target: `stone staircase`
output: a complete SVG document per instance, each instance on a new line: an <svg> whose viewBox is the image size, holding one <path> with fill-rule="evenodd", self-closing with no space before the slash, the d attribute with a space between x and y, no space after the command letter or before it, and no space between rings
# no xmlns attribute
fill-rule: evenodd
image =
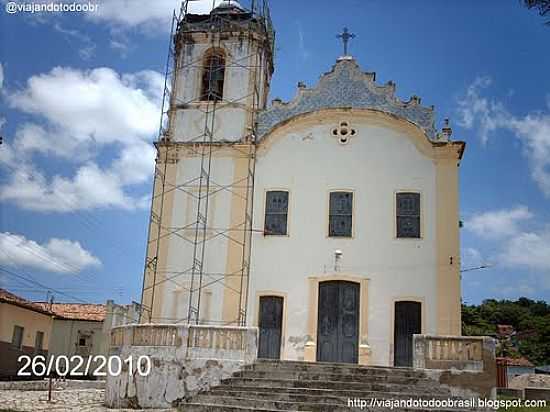
<svg viewBox="0 0 550 412"><path fill-rule="evenodd" d="M257 360L253 365L246 366L243 370L222 381L221 385L198 394L179 407L179 410L193 412L228 411L301 411L332 412L369 411L378 412L399 411L404 412L432 411L473 411L473 409L401 408L395 407L391 409L386 405L368 405L361 408L358 402L354 408L353 399L368 401L372 399L383 400L410 399L460 399L451 396L449 389L441 386L423 371L409 368L399 368L364 366L328 363L315 363L288 361Z"/></svg>

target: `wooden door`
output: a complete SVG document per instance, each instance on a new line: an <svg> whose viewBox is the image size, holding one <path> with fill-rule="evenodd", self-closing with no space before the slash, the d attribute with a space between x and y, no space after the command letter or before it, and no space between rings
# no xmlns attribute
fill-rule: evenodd
<svg viewBox="0 0 550 412"><path fill-rule="evenodd" d="M283 302L283 298L275 296L260 296L259 313L259 337L258 358L280 359L280 353L282 330Z"/></svg>
<svg viewBox="0 0 550 412"><path fill-rule="evenodd" d="M421 303L410 301L400 301L395 303L394 338L394 366L401 366L412 367L413 361L413 334L421 334Z"/></svg>
<svg viewBox="0 0 550 412"><path fill-rule="evenodd" d="M338 281L327 281L319 284L318 314L317 361L334 362L358 363L359 300L359 284L354 282Z"/></svg>

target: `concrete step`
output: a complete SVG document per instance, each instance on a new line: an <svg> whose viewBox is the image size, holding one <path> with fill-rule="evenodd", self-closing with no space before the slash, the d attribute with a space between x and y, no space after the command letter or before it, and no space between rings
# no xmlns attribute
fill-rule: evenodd
<svg viewBox="0 0 550 412"><path fill-rule="evenodd" d="M347 402L348 399L370 399L374 398L379 399L460 399L446 395L434 395L430 394L420 395L414 392L409 393L399 392L354 391L321 389L283 388L266 388L262 390L257 388L241 387L233 387L219 386L211 389L208 393L216 396L231 396L243 398L268 399L274 400L300 402L327 402L332 403Z"/></svg>
<svg viewBox="0 0 550 412"><path fill-rule="evenodd" d="M239 407L240 408L251 408L258 411L300 411L323 412L349 412L354 409L361 410L359 407L353 408L346 402L331 403L321 402L313 402L275 401L251 398L229 397L218 397L207 394L203 394L198 396L194 402L203 405L223 405L223 408ZM439 408L425 408L421 409L415 408L406 408L393 411L410 412L426 411L457 412L472 412L471 410L457 409L452 410ZM389 408L381 407L367 407L362 409L363 411L376 412L387 412ZM187 405L182 405L183 410L187 411ZM221 410L232 410L230 409L218 409Z"/></svg>
<svg viewBox="0 0 550 412"><path fill-rule="evenodd" d="M209 404L192 402L183 404L178 407L178 411L193 412L230 412L249 411L272 412L278 412L281 410L271 409L263 409L255 407L249 407L235 406L219 404ZM298 411L291 411L294 412L300 412Z"/></svg>
<svg viewBox="0 0 550 412"><path fill-rule="evenodd" d="M450 392L446 388L442 388L434 383L431 385L417 385L413 384L407 385L403 385L390 383L366 382L328 381L316 380L304 380L290 379L234 377L222 380L222 386L242 386L260 388L271 388L275 387L284 388L304 388L342 390L393 392L412 392L420 394L437 394L446 395Z"/></svg>
<svg viewBox="0 0 550 412"><path fill-rule="evenodd" d="M304 402L282 401L253 398L239 398L231 396L227 397L221 397L210 394L200 394L194 402L212 404L217 404L229 406L253 407L258 409L284 411L294 410L295 411L318 411L322 410L331 411L335 411L339 409L341 405L339 404L309 402L305 403Z"/></svg>
<svg viewBox="0 0 550 412"><path fill-rule="evenodd" d="M423 377L395 376L390 373L380 374L337 374L319 373L308 371L292 370L259 370L251 369L237 372L232 375L235 377L250 378L261 378L305 380L318 381L360 382L389 383L407 385L413 384L423 386L430 385L435 382L431 379Z"/></svg>
<svg viewBox="0 0 550 412"><path fill-rule="evenodd" d="M257 360L253 365L247 365L244 370L266 371L268 372L283 371L285 372L289 370L324 374L367 375L384 375L391 374L392 376L426 378L425 371L411 368L374 366L370 366L351 364L316 362L290 361L264 360Z"/></svg>
<svg viewBox="0 0 550 412"><path fill-rule="evenodd" d="M230 378L224 379L219 386L198 394L188 402L181 405L180 410L192 412L219 411L253 411L347 412L354 411L386 412L390 410L382 404L360 408L348 403L356 399L368 402L372 399L385 400L432 399L443 400L460 398L452 397L448 388L442 387L439 383L427 376L426 371L407 368L397 368L328 363L316 363L293 361L259 360L236 373ZM462 412L460 409L449 410L441 409L422 409L423 411ZM420 412L421 409L392 409L397 412ZM470 410L464 412L475 412Z"/></svg>

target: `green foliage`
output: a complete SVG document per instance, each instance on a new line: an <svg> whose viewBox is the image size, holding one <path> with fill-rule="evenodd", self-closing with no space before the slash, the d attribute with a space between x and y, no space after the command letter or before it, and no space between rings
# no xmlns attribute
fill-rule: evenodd
<svg viewBox="0 0 550 412"><path fill-rule="evenodd" d="M535 9L537 10L539 15L542 16L546 16L550 15L550 0L521 0L522 4L529 9ZM545 24L550 26L550 20L547 20Z"/></svg>
<svg viewBox="0 0 550 412"><path fill-rule="evenodd" d="M517 357L524 356L536 365L550 365L550 304L543 301L536 301L523 297L515 301L490 299L483 301L481 305L462 305L462 334L468 336L488 335L496 337L496 325L511 325L517 333L510 339L500 339L497 349L497 356L504 356Z"/></svg>

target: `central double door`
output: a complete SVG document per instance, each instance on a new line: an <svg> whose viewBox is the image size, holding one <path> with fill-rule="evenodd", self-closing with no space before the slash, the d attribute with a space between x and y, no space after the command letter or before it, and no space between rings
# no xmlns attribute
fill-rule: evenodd
<svg viewBox="0 0 550 412"><path fill-rule="evenodd" d="M358 283L343 281L328 281L319 283L317 338L317 361L331 362L358 363L359 308L359 293L360 287Z"/></svg>
<svg viewBox="0 0 550 412"><path fill-rule="evenodd" d="M343 281L328 281L319 283L317 337L317 361L328 362L358 363L359 312L360 302L360 287L358 283ZM259 345L258 358L264 358L279 359L282 335L283 298L275 296L261 296L259 304Z"/></svg>

